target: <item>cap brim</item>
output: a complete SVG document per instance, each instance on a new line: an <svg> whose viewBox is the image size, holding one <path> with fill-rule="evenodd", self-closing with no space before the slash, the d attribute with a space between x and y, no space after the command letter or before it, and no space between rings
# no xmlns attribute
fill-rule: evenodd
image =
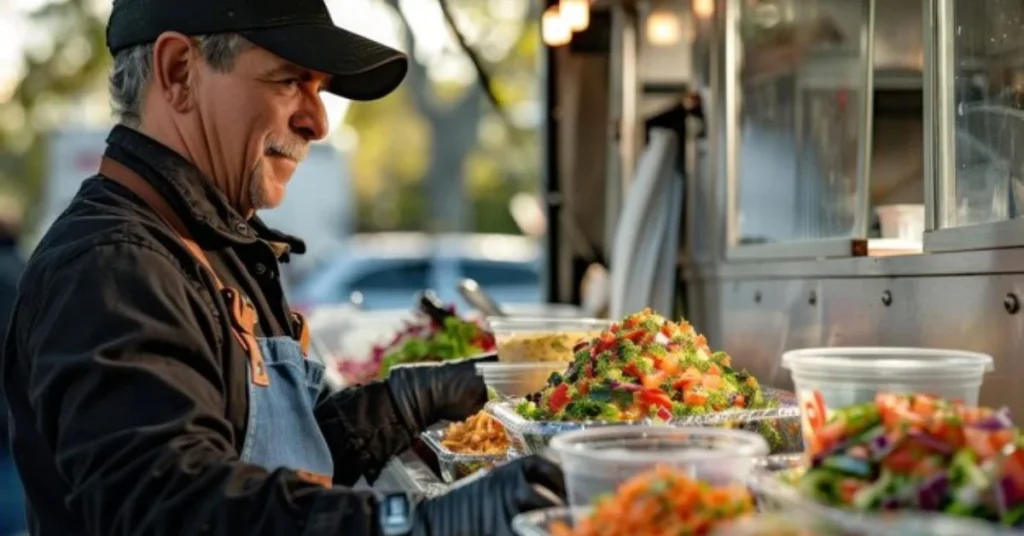
<svg viewBox="0 0 1024 536"><path fill-rule="evenodd" d="M405 77L408 69L408 57L403 53L377 42L335 26L309 25L296 25L241 32L241 35L253 43L301 67L321 72L331 76L327 91L351 100L366 101L382 98L396 89Z"/></svg>

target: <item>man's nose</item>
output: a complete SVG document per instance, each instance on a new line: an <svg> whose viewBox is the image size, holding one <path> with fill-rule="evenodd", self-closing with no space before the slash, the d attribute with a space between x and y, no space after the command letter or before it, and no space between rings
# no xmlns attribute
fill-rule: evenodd
<svg viewBox="0 0 1024 536"><path fill-rule="evenodd" d="M303 104L299 111L293 115L291 123L292 130L307 141L314 141L322 139L328 134L327 116L326 111L319 93L313 93L303 100Z"/></svg>

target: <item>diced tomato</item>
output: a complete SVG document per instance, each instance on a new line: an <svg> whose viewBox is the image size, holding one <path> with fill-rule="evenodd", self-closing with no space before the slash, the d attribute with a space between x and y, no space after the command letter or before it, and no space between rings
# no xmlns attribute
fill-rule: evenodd
<svg viewBox="0 0 1024 536"><path fill-rule="evenodd" d="M702 379L702 373L694 367L690 367L673 383L673 387L680 390L686 391L700 384Z"/></svg>
<svg viewBox="0 0 1024 536"><path fill-rule="evenodd" d="M706 338L702 333L694 338L694 343L698 348L703 347L707 347L708 343Z"/></svg>
<svg viewBox="0 0 1024 536"><path fill-rule="evenodd" d="M589 378L593 378L595 376L593 363L588 362L584 368L584 373L585 377Z"/></svg>
<svg viewBox="0 0 1024 536"><path fill-rule="evenodd" d="M912 473L917 466L921 457L910 447L905 444L895 447L882 461L882 465L895 472L905 474Z"/></svg>
<svg viewBox="0 0 1024 536"><path fill-rule="evenodd" d="M654 373L645 375L641 378L641 382L646 388L653 389L659 389L666 376L665 374L661 372Z"/></svg>
<svg viewBox="0 0 1024 536"><path fill-rule="evenodd" d="M599 335L595 344L592 344L591 351L591 355L595 357L605 351L617 349L618 342L614 334L606 330Z"/></svg>
<svg viewBox="0 0 1024 536"><path fill-rule="evenodd" d="M635 393L635 400L638 405L646 409L652 406L662 407L671 410L672 406L671 398L665 393L659 389L646 388Z"/></svg>
<svg viewBox="0 0 1024 536"><path fill-rule="evenodd" d="M701 385L708 390L717 390L721 388L722 384L722 377L719 375L706 375L702 378Z"/></svg>
<svg viewBox="0 0 1024 536"><path fill-rule="evenodd" d="M1016 450L1008 457L1003 466L1003 474L1010 478L1015 485L1015 489L1024 489L1024 450Z"/></svg>
<svg viewBox="0 0 1024 536"><path fill-rule="evenodd" d="M684 395L684 403L689 406L703 406L708 401L708 395L707 393L691 389L686 391Z"/></svg>
<svg viewBox="0 0 1024 536"><path fill-rule="evenodd" d="M663 335L667 338L671 339L674 335L670 326L666 324L662 325L659 331Z"/></svg>
<svg viewBox="0 0 1024 536"><path fill-rule="evenodd" d="M557 386L552 392L548 400L548 409L553 412L556 413L562 410L569 403L568 388L568 384L562 383Z"/></svg>
<svg viewBox="0 0 1024 536"><path fill-rule="evenodd" d="M963 430L964 437L966 444L979 458L984 459L988 458L1002 450L1002 448L1016 440L1016 432L1013 430L1000 430L990 431L966 426Z"/></svg>
<svg viewBox="0 0 1024 536"><path fill-rule="evenodd" d="M589 389L590 383L587 381L582 381L577 384L576 389L579 394L585 396L589 393Z"/></svg>
<svg viewBox="0 0 1024 536"><path fill-rule="evenodd" d="M855 495L859 491L866 485L859 480L852 478L846 478L841 481L838 490L841 500L845 504L852 504Z"/></svg>
<svg viewBox="0 0 1024 536"><path fill-rule="evenodd" d="M732 405L737 408L746 408L746 401L744 395L737 394Z"/></svg>
<svg viewBox="0 0 1024 536"><path fill-rule="evenodd" d="M669 376L674 376L678 374L681 368L681 366L677 357L673 355L668 355L657 361L657 368Z"/></svg>
<svg viewBox="0 0 1024 536"><path fill-rule="evenodd" d="M626 318L623 322L624 327L629 328L634 328L640 324L640 319L635 316L631 316Z"/></svg>
<svg viewBox="0 0 1024 536"><path fill-rule="evenodd" d="M910 410L915 414L927 418L929 418L935 415L936 411L937 403L936 399L926 395L918 395L913 398Z"/></svg>
<svg viewBox="0 0 1024 536"><path fill-rule="evenodd" d="M626 334L624 338L638 344L642 343L647 336L647 332L641 329L637 329Z"/></svg>
<svg viewBox="0 0 1024 536"><path fill-rule="evenodd" d="M635 363L629 363L622 367L622 373L625 375L630 376L637 379L643 379L643 373L639 369Z"/></svg>
<svg viewBox="0 0 1024 536"><path fill-rule="evenodd" d="M721 376L723 373L722 369L716 364L710 364L705 374L710 375Z"/></svg>

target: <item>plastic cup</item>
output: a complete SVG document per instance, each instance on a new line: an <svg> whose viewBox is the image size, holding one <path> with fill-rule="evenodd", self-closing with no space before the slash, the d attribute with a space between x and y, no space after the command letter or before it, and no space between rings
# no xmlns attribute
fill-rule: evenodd
<svg viewBox="0 0 1024 536"><path fill-rule="evenodd" d="M557 435L551 440L550 449L558 458L563 468L570 507L591 506L598 497L615 492L620 485L631 477L660 465L680 470L695 479L718 485L745 483L756 465L756 459L767 455L770 447L759 434L740 430L705 428L680 428L651 425L639 426L631 425L593 428Z"/></svg>
<svg viewBox="0 0 1024 536"><path fill-rule="evenodd" d="M543 389L552 373L563 373L568 369L569 363L559 361L548 362L512 363L478 363L476 367L478 373L482 378L487 387L505 397L515 398L524 397Z"/></svg>
<svg viewBox="0 0 1024 536"><path fill-rule="evenodd" d="M568 363L573 359L573 347L580 342L591 339L612 325L610 320L588 318L530 317L488 317L487 323L495 338L499 361L507 363L517 363L543 361L560 361Z"/></svg>
<svg viewBox="0 0 1024 536"><path fill-rule="evenodd" d="M932 394L947 399L960 400L969 405L977 405L984 374L993 369L993 357L980 353L940 349L884 347L838 347L805 349L785 352L782 357L782 366L790 370L797 398L801 408L801 427L806 445L813 444L816 430L826 422L833 411L857 404L873 401L879 392Z"/></svg>

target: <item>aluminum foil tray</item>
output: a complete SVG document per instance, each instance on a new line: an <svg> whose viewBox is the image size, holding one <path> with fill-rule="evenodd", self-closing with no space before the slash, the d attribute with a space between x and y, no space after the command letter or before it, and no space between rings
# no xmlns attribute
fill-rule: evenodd
<svg viewBox="0 0 1024 536"><path fill-rule="evenodd" d="M773 454L790 454L803 452L800 416L800 410L792 393L765 388L765 397L779 401L780 407L754 410L730 410L703 415L676 419L666 422L667 426L712 427L736 428L757 432L766 438ZM539 454L543 452L552 438L560 433L588 428L618 425L649 425L659 421L648 419L640 421L589 421L585 422L557 421L530 421L518 414L515 409L521 400L491 401L485 409L505 427L513 451L523 454Z"/></svg>

